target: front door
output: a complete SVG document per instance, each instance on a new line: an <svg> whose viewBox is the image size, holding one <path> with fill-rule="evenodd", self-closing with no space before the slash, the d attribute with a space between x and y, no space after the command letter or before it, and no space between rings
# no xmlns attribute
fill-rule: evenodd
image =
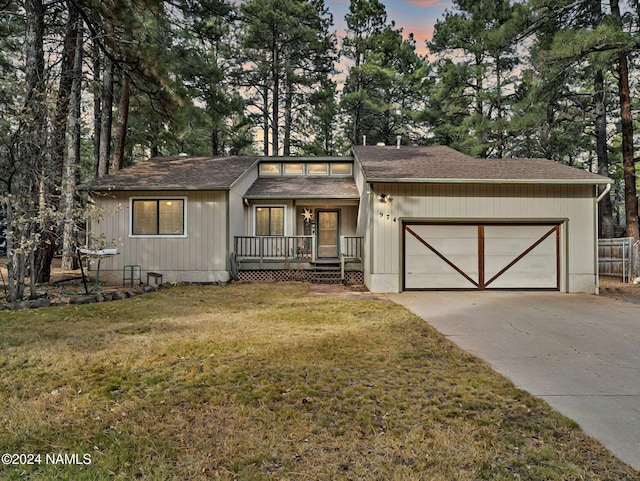
<svg viewBox="0 0 640 481"><path fill-rule="evenodd" d="M339 254L338 244L339 240L339 211L319 211L317 214L317 258L337 258Z"/></svg>

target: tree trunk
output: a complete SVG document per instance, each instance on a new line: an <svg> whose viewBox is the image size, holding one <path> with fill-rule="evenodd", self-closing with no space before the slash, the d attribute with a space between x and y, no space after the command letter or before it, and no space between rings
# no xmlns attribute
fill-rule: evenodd
<svg viewBox="0 0 640 481"><path fill-rule="evenodd" d="M8 230L6 233L6 240L7 260L6 264L8 289L8 301L12 303L17 300L17 291L15 269L16 254L14 248L14 234L12 230ZM13 210L12 199L8 198L6 202L5 212L6 216L6 225L9 226L13 225Z"/></svg>
<svg viewBox="0 0 640 481"><path fill-rule="evenodd" d="M99 48L96 41L94 39L93 48L93 62L94 84L93 105L94 109L93 116L93 143L94 165L94 174L96 178L98 176L100 161L100 146L102 115L102 97L100 92L101 90L101 58Z"/></svg>
<svg viewBox="0 0 640 481"><path fill-rule="evenodd" d="M623 168L625 188L626 236L632 237L637 241L640 237L638 218L638 202L636 190L636 180L634 162L633 127L629 81L629 71L627 53L623 50L618 51L618 77L621 119ZM610 5L612 14L618 21L621 17L618 0L610 0Z"/></svg>
<svg viewBox="0 0 640 481"><path fill-rule="evenodd" d="M284 122L283 154L285 156L291 155L291 140L292 118L293 88L291 80L287 78L285 89Z"/></svg>
<svg viewBox="0 0 640 481"><path fill-rule="evenodd" d="M129 113L130 93L130 83L126 69L122 75L121 95L119 105L118 112L119 116L116 137L116 147L112 164L112 170L119 170L123 168L124 164L124 155L127 131L127 126Z"/></svg>
<svg viewBox="0 0 640 481"><path fill-rule="evenodd" d="M67 121L69 110L69 101L73 77L73 68L76 44L75 43L78 14L76 8L70 8L65 34L59 86L57 95L52 144L52 159L50 173L52 181L45 185L45 194L55 210L59 210L65 151L65 135L67 127ZM51 267L59 240L59 233L57 227L50 222L46 222L42 233L43 241L39 247L36 262L35 279L40 283L46 283L50 281Z"/></svg>
<svg viewBox="0 0 640 481"><path fill-rule="evenodd" d="M594 83L596 120L595 118L596 142L596 150L598 162L598 174L609 177L609 163L607 147L607 135L606 131L607 123L606 107L604 103L604 78L602 69L596 71ZM614 235L614 228L611 199L610 195L606 195L600 202L598 206L598 232L599 238L612 238ZM601 194L605 188L600 186L599 191Z"/></svg>
<svg viewBox="0 0 640 481"><path fill-rule="evenodd" d="M70 96L72 86L75 51L76 44L75 43L78 13L75 8L70 8L66 29L62 57L60 78L56 104L56 109L52 142L52 172L55 179L61 179L63 174L63 166L65 154L65 136L69 111ZM52 186L59 192L54 192L54 194L60 195L60 184Z"/></svg>
<svg viewBox="0 0 640 481"><path fill-rule="evenodd" d="M25 42L25 64L26 98L17 133L18 171L10 193L16 196L7 201L15 203L12 220L8 225L13 237L12 249L7 251L7 256L13 267L13 273L16 277L15 290L9 297L15 300L20 299L24 296L26 271L25 258L30 257L33 251L46 245L46 238L41 245L34 245L36 233L46 230L45 202L49 200L45 194L41 196L44 173L47 167L48 145L45 71L44 50L44 40L46 8L42 0L29 0L24 3L26 21ZM29 274L33 283L37 274L34 268Z"/></svg>
<svg viewBox="0 0 640 481"><path fill-rule="evenodd" d="M622 148L623 167L625 186L626 235L633 238L637 241L640 237L638 218L638 201L636 189L636 176L634 162L633 129L628 71L628 62L626 53L620 51L619 58L619 80L621 111Z"/></svg>
<svg viewBox="0 0 640 481"><path fill-rule="evenodd" d="M272 136L272 155L277 156L279 155L279 114L280 116L279 107L280 86L279 69L279 47L274 45L272 49L273 55L273 62L271 70L272 72L273 90L272 109L272 123L271 127L272 131L271 138Z"/></svg>
<svg viewBox="0 0 640 481"><path fill-rule="evenodd" d="M263 150L263 155L268 157L269 153L269 114L268 101L269 97L268 92L268 88L265 83L263 87Z"/></svg>
<svg viewBox="0 0 640 481"><path fill-rule="evenodd" d="M80 157L80 128L82 84L83 40L83 31L79 22L76 31L76 48L73 72L73 80L71 94L71 107L69 115L68 142L67 141L68 153L65 165L64 205L63 249L62 270L72 270L77 268L77 259L75 255L76 246L75 233L75 218L74 213L76 190L76 178Z"/></svg>
<svg viewBox="0 0 640 481"><path fill-rule="evenodd" d="M110 152L112 121L113 116L112 112L113 102L113 64L109 59L105 57L104 62L104 68L102 88L102 115L100 131L100 142L98 170L98 177L104 177L108 172Z"/></svg>

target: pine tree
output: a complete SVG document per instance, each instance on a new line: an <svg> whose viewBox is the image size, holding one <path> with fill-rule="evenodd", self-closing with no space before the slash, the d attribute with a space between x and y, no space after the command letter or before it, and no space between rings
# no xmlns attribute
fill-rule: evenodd
<svg viewBox="0 0 640 481"><path fill-rule="evenodd" d="M335 41L327 34L331 19L323 1L289 0L251 0L241 5L242 23L239 40L241 54L238 63L241 67L239 74L240 86L250 91L249 104L257 111L262 123L263 153L276 155L290 153L292 139L295 135L294 114L302 112L301 108L310 94L320 89L322 77L328 74L325 67L332 64L331 58L322 60L318 57L331 56L331 46Z"/></svg>
<svg viewBox="0 0 640 481"><path fill-rule="evenodd" d="M415 142L423 136L418 127L419 113L424 111L428 85L428 68L426 60L417 54L415 42L411 33L405 40L402 30L395 27L395 22L388 22L385 6L376 0L351 0L349 12L345 18L347 25L347 34L343 43L342 55L350 64L341 102L347 122L346 128L352 144L357 144L365 136L369 143L394 143L398 135L408 137Z"/></svg>
<svg viewBox="0 0 640 481"><path fill-rule="evenodd" d="M441 94L435 98L437 103L447 102L442 93L458 91L453 110L444 105L437 111L442 115L437 119L431 118L432 123L446 123L448 132L442 140L472 155L482 157L502 157L506 155L508 128L516 76L514 72L519 63L517 43L526 15L521 4L512 4L507 0L454 0L454 10L446 12L443 20L436 22L432 41L428 43L431 53L446 57L439 60L438 71L439 84L447 81L456 83L435 87ZM436 131L443 130L441 125Z"/></svg>

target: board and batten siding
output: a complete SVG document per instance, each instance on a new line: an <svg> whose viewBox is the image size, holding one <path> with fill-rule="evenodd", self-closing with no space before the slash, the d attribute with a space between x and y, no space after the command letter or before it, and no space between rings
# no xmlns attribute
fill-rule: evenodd
<svg viewBox="0 0 640 481"><path fill-rule="evenodd" d="M227 266L227 191L129 191L125 192L110 192L102 196L96 196L96 204L106 212L101 221L92 220L92 230L95 236L104 238L104 247L117 247L119 255L102 259L100 269L100 278L122 281L122 270L125 265L140 265L142 273L142 280L146 283L146 273L151 271L162 273L164 282L180 281L191 282L207 282L226 281L230 278ZM130 236L130 199L135 197L160 198L186 197L187 226L187 235L183 238L147 238ZM98 264L95 260L91 263L94 270Z"/></svg>
<svg viewBox="0 0 640 481"><path fill-rule="evenodd" d="M561 244L560 248L561 292L594 292L596 286L595 249L596 238L594 189L593 185L459 184L372 183L373 191L371 237L369 249L371 260L367 286L373 292L399 292L402 288L402 221L436 221L440 223L467 221L498 221L511 222L556 221L561 222ZM374 197L382 193L391 195L392 201L385 203L380 202Z"/></svg>

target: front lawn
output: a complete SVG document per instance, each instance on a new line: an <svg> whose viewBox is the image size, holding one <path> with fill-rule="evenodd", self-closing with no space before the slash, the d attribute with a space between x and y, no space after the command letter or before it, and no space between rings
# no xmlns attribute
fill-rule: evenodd
<svg viewBox="0 0 640 481"><path fill-rule="evenodd" d="M460 350L404 308L386 301L308 296L308 286L302 284L250 285L180 287L119 302L0 313L0 452L30 455L32 464L0 465L0 478L11 480L282 480L299 481L322 480L638 480L640 476L546 404L517 389L483 363ZM29 459L13 457L19 464Z"/></svg>

